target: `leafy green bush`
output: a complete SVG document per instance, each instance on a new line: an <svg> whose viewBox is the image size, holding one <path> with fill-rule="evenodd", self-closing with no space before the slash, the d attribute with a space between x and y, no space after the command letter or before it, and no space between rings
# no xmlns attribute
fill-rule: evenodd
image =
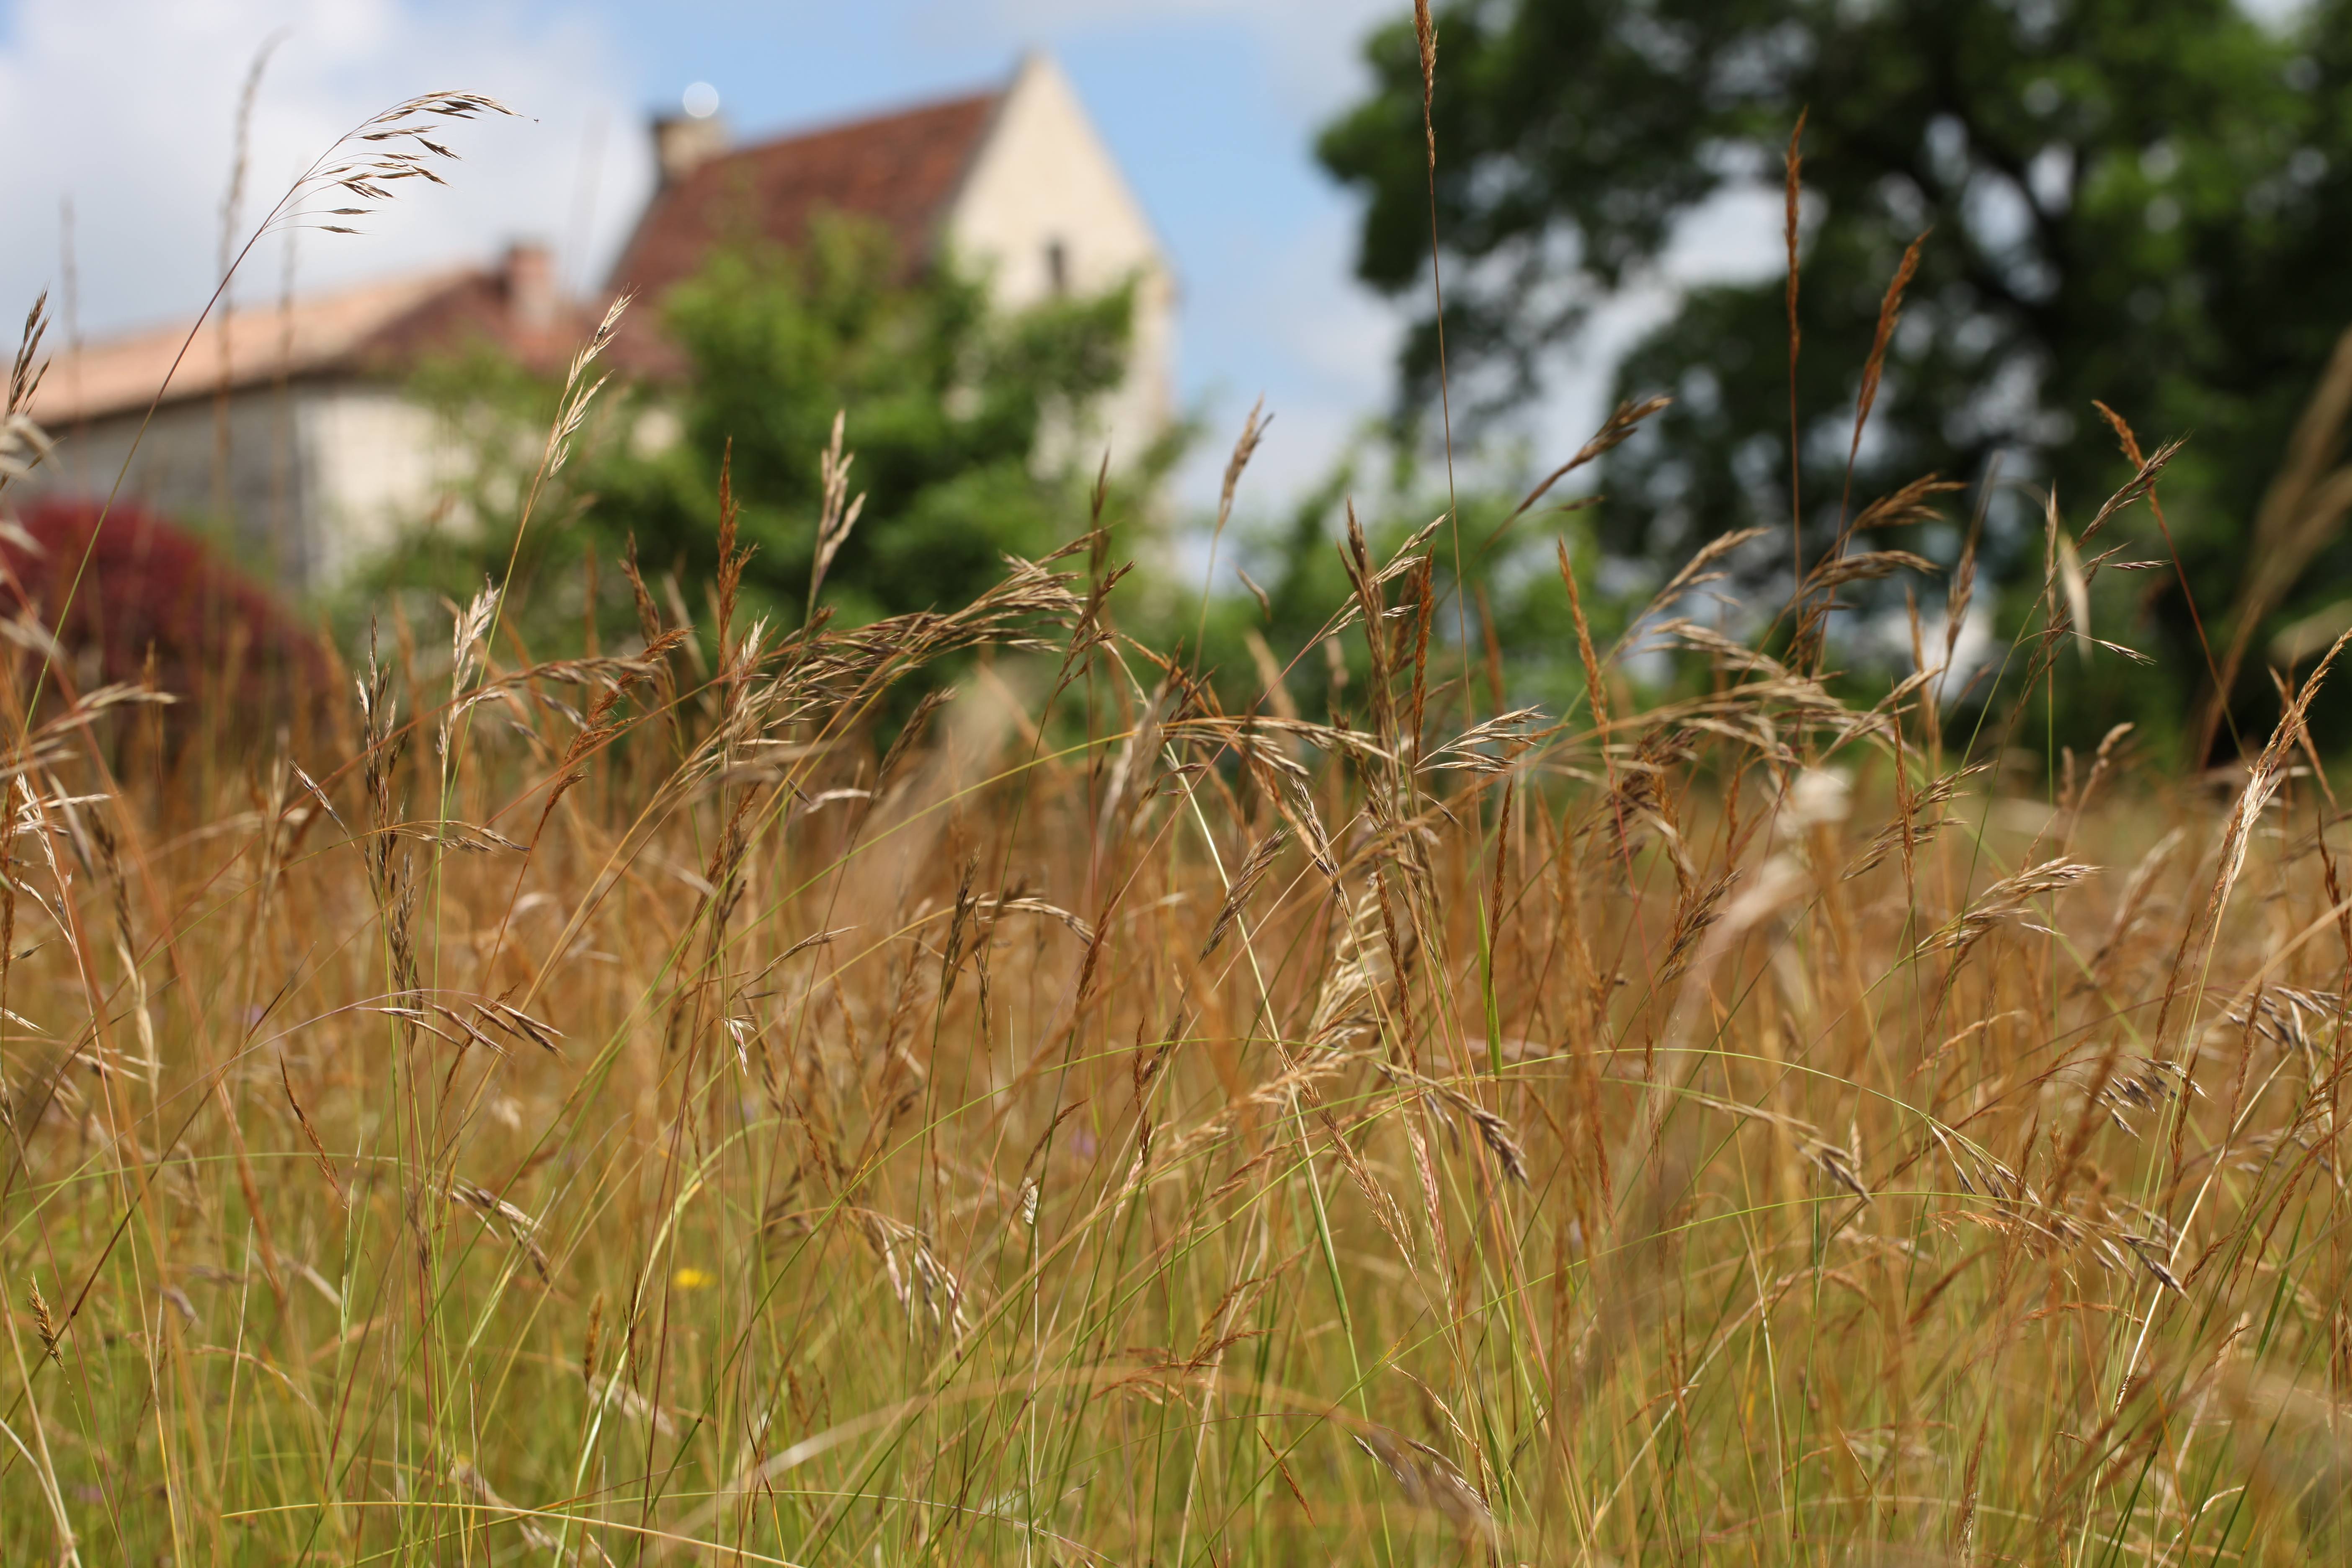
<svg viewBox="0 0 2352 1568"><path fill-rule="evenodd" d="M470 448L453 524L420 526L369 585L467 589L504 574L510 551L522 575L571 568L587 549L609 559L633 542L648 575L701 582L716 573L721 482L730 488L740 541L753 550L741 585L745 611L797 625L807 606L823 496L822 455L845 413L849 494L865 500L824 577L824 601L846 622L966 602L1000 575L1003 553L1036 558L1086 530L1097 463L1087 411L1125 376L1132 319L1132 289L1052 300L1013 314L992 309L983 279L951 260L910 272L884 231L848 217L821 218L804 247L727 249L652 309L689 369L677 385L635 384L606 399L517 545L516 522L554 389L485 355L445 362L425 372L417 387ZM1179 434L1129 464L1122 494L1146 494L1174 457ZM604 611L628 623L616 580L605 573ZM551 616L553 626L573 625L576 605Z"/></svg>

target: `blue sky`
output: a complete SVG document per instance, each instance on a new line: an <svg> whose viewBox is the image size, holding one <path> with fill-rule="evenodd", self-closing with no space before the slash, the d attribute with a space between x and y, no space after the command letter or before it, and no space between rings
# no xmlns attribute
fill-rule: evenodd
<svg viewBox="0 0 2352 1568"><path fill-rule="evenodd" d="M61 202L73 203L74 324L89 334L193 312L213 284L237 89L257 47L284 28L256 101L247 224L311 156L363 115L420 90L467 87L505 99L529 118L466 128L452 188L404 198L361 237L300 236L290 257L299 286L310 288L435 263L487 258L518 235L555 242L573 277L592 275L612 253L651 183L644 121L697 79L713 83L736 132L749 137L1001 80L1024 47L1051 48L1069 74L1173 255L1183 288L1179 390L1213 432L1181 484L1188 500L1209 499L1231 430L1261 391L1276 420L1254 469L1250 508L1267 512L1328 470L1353 432L1385 405L1399 313L1352 282L1352 204L1313 164L1314 129L1361 91L1360 39L1406 0L867 0L850 5L688 0L659 5L603 0L0 0L0 310L13 310L63 278ZM1571 449L1599 416L1609 347L1656 313L1668 286L1659 280L1617 311L1528 424L1534 447ZM1697 226L1670 274L1740 270L1772 254L1773 218L1733 206ZM289 249L273 241L239 279L244 298L275 298ZM583 195L593 190L593 222L580 238Z"/></svg>

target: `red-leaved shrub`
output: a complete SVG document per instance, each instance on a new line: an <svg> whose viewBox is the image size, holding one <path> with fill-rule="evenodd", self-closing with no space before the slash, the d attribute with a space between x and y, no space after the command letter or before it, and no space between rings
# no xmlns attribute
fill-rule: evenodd
<svg viewBox="0 0 2352 1568"><path fill-rule="evenodd" d="M24 508L16 519L24 532L0 541L0 618L35 617L62 646L76 682L141 682L152 668L157 685L177 696L245 704L317 697L331 679L330 660L318 639L268 592L247 578L191 532L138 506L118 503L109 512L89 500L41 500Z"/></svg>

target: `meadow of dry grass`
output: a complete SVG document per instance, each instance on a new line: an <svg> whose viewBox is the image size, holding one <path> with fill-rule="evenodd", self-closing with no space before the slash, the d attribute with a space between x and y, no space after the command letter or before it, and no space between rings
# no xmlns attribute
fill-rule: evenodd
<svg viewBox="0 0 2352 1568"><path fill-rule="evenodd" d="M1852 707L1802 665L1819 615L1799 615L1793 668L1688 624L1657 625L1716 669L1700 696L1611 712L1503 713L1435 588L1440 531L1382 561L1354 540L1337 633L1371 652L1329 728L1296 717L1318 650L1246 713L1118 632L1117 572L1097 536L952 613L780 637L740 624L724 582L691 636L647 594L626 656L534 664L488 595L432 627L401 623L341 697L262 744L172 727L140 690L76 691L26 654L0 680L11 743L0 925L5 1122L0 1237L11 1342L0 1398L0 1555L11 1562L1007 1562L2288 1561L2342 1550L2352 1350L2336 1113L2351 941L2330 790L2290 718L2228 787L2169 786L2113 745L2022 771L1995 741L1948 755L1933 679ZM2058 579L2017 659L2075 656ZM957 673L895 731L877 705L946 658ZM1886 563L1847 556L1810 601Z"/></svg>
<svg viewBox="0 0 2352 1568"><path fill-rule="evenodd" d="M497 595L393 624L342 688L274 730L131 685L80 689L36 623L12 620L0 671L0 1258L11 1352L0 1368L0 1559L11 1563L2203 1563L2334 1558L2352 1541L2352 1335L2336 1114L2352 942L2336 799L2300 717L2326 662L2225 778L2168 781L2119 731L2094 752L2028 755L1995 723L1948 751L1943 636L1915 637L1916 672L1874 700L1823 674L1826 608L1843 585L1924 563L1833 550L1762 652L1683 619L1738 540L1702 550L1642 625L1712 678L1640 702L1612 649L1562 626L1593 700L1559 713L1514 711L1439 568L1451 537L1433 527L1387 558L1344 541L1353 598L1330 609L1363 677L1312 644L1244 711L1120 628L1120 568L1100 532L943 613L779 634L736 613L730 570L685 626L686 592L638 585L639 637L603 657L536 660ZM2042 612L2008 657L2023 689L2067 678L2097 572L2053 527ZM544 462L558 467L593 384L583 356ZM1897 523L1937 500L1917 486L1865 515ZM853 519L841 484L818 531L835 548ZM38 437L8 426L0 459L30 461ZM2161 451L2115 505L2146 499ZM1324 681L1330 724L1298 716Z"/></svg>

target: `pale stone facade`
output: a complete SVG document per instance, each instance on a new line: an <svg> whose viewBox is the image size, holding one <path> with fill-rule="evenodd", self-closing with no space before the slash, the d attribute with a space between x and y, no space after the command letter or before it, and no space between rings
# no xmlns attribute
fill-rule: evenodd
<svg viewBox="0 0 2352 1568"><path fill-rule="evenodd" d="M296 594L331 586L392 544L403 527L429 514L462 472L462 458L439 418L390 385L327 381L230 394L226 470L213 399L167 404L139 436L143 413L120 415L56 430L58 447L19 493L27 497L47 491L103 498L121 473L120 498L158 514L223 532L233 557L253 574ZM215 478L226 473L226 511Z"/></svg>
<svg viewBox="0 0 2352 1568"><path fill-rule="evenodd" d="M999 305L1017 310L1060 293L1098 293L1132 279L1135 286L1134 333L1126 384L1094 414L1088 429L1061 439L1108 441L1115 468L1137 455L1168 427L1171 414L1176 289L1159 240L1064 74L1047 56L1033 55L1024 61L945 218L946 239L957 255L985 270Z"/></svg>

